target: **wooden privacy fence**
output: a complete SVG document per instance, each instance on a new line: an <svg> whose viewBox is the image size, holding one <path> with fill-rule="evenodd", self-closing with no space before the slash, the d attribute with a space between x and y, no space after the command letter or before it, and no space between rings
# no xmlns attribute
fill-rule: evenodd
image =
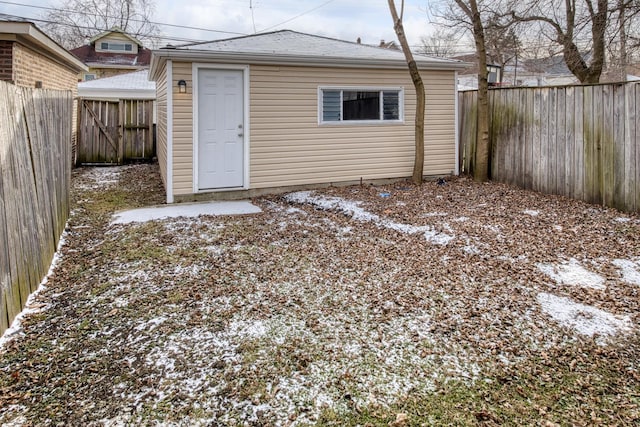
<svg viewBox="0 0 640 427"><path fill-rule="evenodd" d="M31 292L35 290L47 272L69 214L69 196L71 161L72 113L73 101L71 92L17 87L0 80L0 334L6 329L12 320L21 310Z"/></svg>
<svg viewBox="0 0 640 427"><path fill-rule="evenodd" d="M640 211L640 83L628 83L556 87L494 89L489 91L490 111L491 160L490 173L493 180L551 194L558 194L627 211ZM477 90L459 93L460 168L465 172L472 172L477 118Z"/></svg>
<svg viewBox="0 0 640 427"><path fill-rule="evenodd" d="M151 160L155 154L153 142L153 100L126 100L112 101L80 99L78 103L78 142L77 163L81 165L106 165L123 164L128 161L143 160Z"/></svg>

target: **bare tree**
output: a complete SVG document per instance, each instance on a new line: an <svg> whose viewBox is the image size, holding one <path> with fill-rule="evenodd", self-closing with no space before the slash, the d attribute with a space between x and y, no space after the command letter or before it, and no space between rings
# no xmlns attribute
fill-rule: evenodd
<svg viewBox="0 0 640 427"><path fill-rule="evenodd" d="M610 17L609 0L565 0L561 2L554 0L536 0L528 3L513 11L512 16L518 22L539 24L541 30L562 47L563 58L570 71L583 83L598 83L605 64L605 36ZM585 58L585 52L589 52L590 60L588 64Z"/></svg>
<svg viewBox="0 0 640 427"><path fill-rule="evenodd" d="M489 177L489 155L490 151L488 85L487 52L485 29L485 24L491 16L500 16L495 11L503 8L506 1L498 0L447 0L445 1L433 1L430 5L431 13L451 28L456 28L471 33L475 47L478 71L478 96L476 146L475 156L472 171L475 181L487 181Z"/></svg>
<svg viewBox="0 0 640 427"><path fill-rule="evenodd" d="M415 152L414 165L412 177L413 182L418 185L422 184L424 160L424 126L425 104L425 96L424 85L415 60L409 46L404 30L402 22L404 9L404 0L402 0L400 14L397 11L394 0L388 0L390 11L394 24L394 29L400 43L405 56L411 77L415 88L417 100L415 118Z"/></svg>
<svg viewBox="0 0 640 427"><path fill-rule="evenodd" d="M116 27L145 43L154 44L160 32L158 27L151 20L154 10L153 0L60 0L59 4L45 15L46 24L44 28L50 36L66 48L71 49L84 45L89 39L98 34Z"/></svg>
<svg viewBox="0 0 640 427"><path fill-rule="evenodd" d="M421 54L438 57L450 57L456 54L456 39L453 32L442 29L437 29L435 32L427 36L421 38L421 47L418 49Z"/></svg>
<svg viewBox="0 0 640 427"><path fill-rule="evenodd" d="M478 114L475 161L473 173L475 181L487 181L489 178L489 154L490 150L489 137L489 112L488 89L487 54L485 40L485 30L481 10L478 6L478 0L454 0L455 4L463 13L471 24L472 32L475 44L478 63Z"/></svg>
<svg viewBox="0 0 640 427"><path fill-rule="evenodd" d="M504 21L504 17L494 13L484 24L485 28L485 41L488 59L492 64L499 65L502 70L519 55L521 48L521 42L511 21ZM505 72L500 72L500 83L502 83L502 78Z"/></svg>

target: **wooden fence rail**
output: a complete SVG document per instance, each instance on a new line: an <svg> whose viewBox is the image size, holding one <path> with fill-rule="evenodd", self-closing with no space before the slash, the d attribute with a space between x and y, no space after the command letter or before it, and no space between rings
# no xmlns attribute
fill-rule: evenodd
<svg viewBox="0 0 640 427"><path fill-rule="evenodd" d="M640 212L640 83L627 83L558 87L490 89L491 179L540 192L562 195L631 212ZM472 172L477 118L477 91L468 91L459 93L460 168L464 172Z"/></svg>
<svg viewBox="0 0 640 427"><path fill-rule="evenodd" d="M24 88L0 81L0 334L8 327L13 319L21 310L31 292L35 290L48 270L69 213L69 196L71 161L72 115L73 98L70 91L60 91Z"/></svg>

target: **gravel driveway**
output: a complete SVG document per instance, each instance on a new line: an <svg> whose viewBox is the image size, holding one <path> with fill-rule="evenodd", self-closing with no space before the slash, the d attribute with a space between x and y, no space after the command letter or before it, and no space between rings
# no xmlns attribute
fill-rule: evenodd
<svg viewBox="0 0 640 427"><path fill-rule="evenodd" d="M640 321L640 217L605 208L492 183L479 184L463 178L416 187L406 182L391 185L332 188L253 199L263 212L251 215L182 217L125 224L111 223L114 211L160 203L163 199L156 165L139 165L120 168L86 168L73 172L73 210L55 268L19 325L5 338L0 351L0 422L9 425L393 425L482 424L486 425L631 424L640 421L640 391L638 325Z"/></svg>

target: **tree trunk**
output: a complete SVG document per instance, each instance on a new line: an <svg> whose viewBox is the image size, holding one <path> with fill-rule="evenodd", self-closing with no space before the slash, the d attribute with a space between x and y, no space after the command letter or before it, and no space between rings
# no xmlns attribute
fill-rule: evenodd
<svg viewBox="0 0 640 427"><path fill-rule="evenodd" d="M473 26L473 32L478 60L478 118L476 140L476 144L475 163L473 172L474 180L482 182L489 180L489 157L490 151L489 128L489 108L487 70L487 58L484 33L484 28L476 0L469 0L469 8L470 16Z"/></svg>
<svg viewBox="0 0 640 427"><path fill-rule="evenodd" d="M398 38L406 59L411 77L415 88L417 100L415 118L415 150L414 165L412 177L413 182L418 185L422 184L424 161L424 127L425 105L425 97L424 84L421 77L416 63L414 59L405 35L402 23L402 16L398 16L394 0L388 0L390 10L394 24L394 29ZM404 0L401 9L404 10Z"/></svg>

